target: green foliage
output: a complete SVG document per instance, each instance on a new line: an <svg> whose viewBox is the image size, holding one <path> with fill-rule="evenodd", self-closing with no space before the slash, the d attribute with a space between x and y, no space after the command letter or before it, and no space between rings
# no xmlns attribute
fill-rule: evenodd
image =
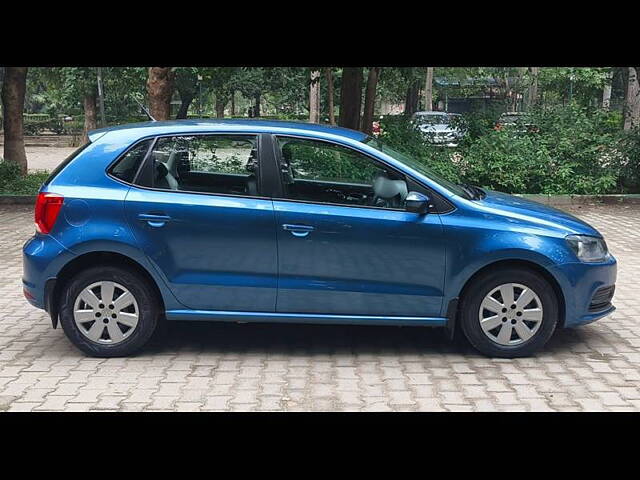
<svg viewBox="0 0 640 480"><path fill-rule="evenodd" d="M421 134L403 117L388 117L382 121L382 139L392 147L417 159L451 181L469 183L508 193L579 194L600 194L624 191L638 191L640 180L638 172L640 165L640 133L623 134L619 129L619 113L586 108L573 104L568 107L557 107L531 112L523 122L538 126L539 132L520 128L493 129L496 114L477 114L464 116L469 133L456 149L434 146L426 143Z"/></svg>
<svg viewBox="0 0 640 480"><path fill-rule="evenodd" d="M22 175L17 164L0 159L0 194L23 195L36 195L40 187L49 175L49 173L45 172L31 173L27 175Z"/></svg>

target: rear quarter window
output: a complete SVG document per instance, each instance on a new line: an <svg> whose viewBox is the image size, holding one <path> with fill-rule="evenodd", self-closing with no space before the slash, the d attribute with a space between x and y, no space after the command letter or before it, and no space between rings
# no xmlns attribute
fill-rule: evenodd
<svg viewBox="0 0 640 480"><path fill-rule="evenodd" d="M154 139L147 139L137 144L131 148L118 159L114 165L110 168L109 173L113 176L127 183L133 183L136 175Z"/></svg>

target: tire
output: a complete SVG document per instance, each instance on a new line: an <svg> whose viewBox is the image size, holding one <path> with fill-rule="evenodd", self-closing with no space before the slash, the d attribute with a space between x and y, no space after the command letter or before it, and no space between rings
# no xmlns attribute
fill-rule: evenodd
<svg viewBox="0 0 640 480"><path fill-rule="evenodd" d="M466 290L461 303L460 316L461 327L466 337L473 346L482 353L491 357L512 358L529 356L543 347L551 337L557 325L559 316L558 300L551 285L540 275L530 270L514 268L503 268L488 272L476 278Z"/></svg>
<svg viewBox="0 0 640 480"><path fill-rule="evenodd" d="M155 332L159 322L160 302L154 290L147 280L134 271L125 268L108 266L97 266L79 272L63 287L60 311L60 321L66 335L75 346L88 355L96 357L119 357L132 355L144 346ZM112 299L111 303L102 303L104 294ZM91 291L86 290L92 287Z"/></svg>

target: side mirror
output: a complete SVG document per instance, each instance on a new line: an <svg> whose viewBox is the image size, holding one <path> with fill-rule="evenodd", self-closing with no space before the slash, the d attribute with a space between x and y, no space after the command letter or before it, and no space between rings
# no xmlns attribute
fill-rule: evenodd
<svg viewBox="0 0 640 480"><path fill-rule="evenodd" d="M408 212L412 212L421 215L427 214L429 206L430 201L429 197L419 192L412 191L407 194L405 201L405 207Z"/></svg>

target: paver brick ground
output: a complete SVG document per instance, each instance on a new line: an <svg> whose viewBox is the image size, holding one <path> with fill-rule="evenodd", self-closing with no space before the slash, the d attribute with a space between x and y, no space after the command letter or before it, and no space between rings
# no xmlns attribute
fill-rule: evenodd
<svg viewBox="0 0 640 480"><path fill-rule="evenodd" d="M90 359L72 346L61 329L52 330L47 314L30 306L22 296L21 245L33 233L32 207L2 206L0 212L0 411L317 411L335 410L356 411L611 411L640 410L640 297L637 286L640 282L640 206L595 206L570 209L602 232L619 263L614 315L578 329L558 331L544 350L533 357L521 359L488 359L475 352L464 340L449 342L440 330L427 328L242 324L183 322L171 324L166 338L152 343L134 358Z"/></svg>

